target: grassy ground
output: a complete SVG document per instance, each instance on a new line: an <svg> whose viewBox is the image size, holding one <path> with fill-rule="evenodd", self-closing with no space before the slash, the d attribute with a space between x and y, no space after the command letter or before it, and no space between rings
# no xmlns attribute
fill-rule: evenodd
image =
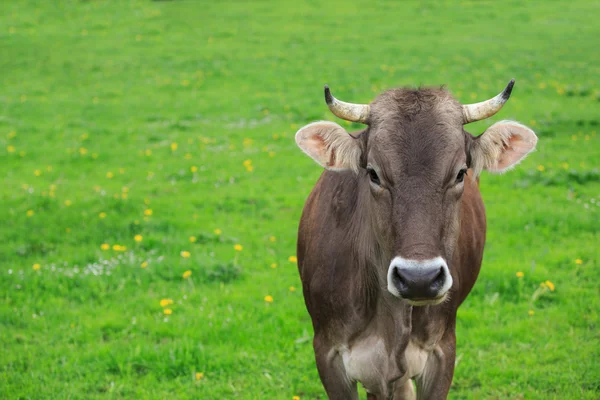
<svg viewBox="0 0 600 400"><path fill-rule="evenodd" d="M479 101L498 93L513 76L517 81L512 99L497 117L468 127L476 134L498 119L514 118L534 127L540 138L539 149L516 170L503 176L482 176L482 189L488 210L489 238L482 273L474 291L459 312L457 369L450 398L461 399L596 399L600 397L600 250L600 171L600 110L597 2L578 0L559 2L375 2L371 0L346 4L340 1L253 2L129 1L0 2L0 301L0 398L238 398L309 399L325 397L313 362L310 321L305 310L294 258L297 223L304 201L321 170L295 147L292 136L300 126L318 119L332 119L322 99L322 85L328 83L339 99L367 103L380 91L393 86L446 84L462 102Z"/></svg>

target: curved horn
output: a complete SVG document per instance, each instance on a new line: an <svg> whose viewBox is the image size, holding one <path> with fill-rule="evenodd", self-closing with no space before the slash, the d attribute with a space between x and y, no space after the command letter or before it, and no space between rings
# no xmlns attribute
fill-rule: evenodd
<svg viewBox="0 0 600 400"><path fill-rule="evenodd" d="M488 100L479 103L463 105L463 124L466 124L488 118L492 116L500 110L509 98L515 82L515 80L511 79L506 88L498 95Z"/></svg>
<svg viewBox="0 0 600 400"><path fill-rule="evenodd" d="M329 86L324 85L325 100L332 113L338 117L348 121L358 122L366 124L369 116L370 109L370 105L347 103L336 99L330 92Z"/></svg>

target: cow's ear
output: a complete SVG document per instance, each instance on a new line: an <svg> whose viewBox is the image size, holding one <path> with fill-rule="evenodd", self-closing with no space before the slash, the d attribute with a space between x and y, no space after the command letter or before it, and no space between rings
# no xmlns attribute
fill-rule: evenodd
<svg viewBox="0 0 600 400"><path fill-rule="evenodd" d="M514 121L502 121L493 125L489 128L481 135L473 140L471 148L471 161L472 167L477 175L483 169L495 173L502 173L512 168L525 158L527 154L534 150L537 142L537 137L533 131L527 127Z"/></svg>
<svg viewBox="0 0 600 400"><path fill-rule="evenodd" d="M349 135L347 131L336 123L325 121L320 121L309 124L302 128L297 132L295 137L297 145L309 156L322 166L330 170L342 170L349 169L357 171L359 166L361 151L360 141Z"/></svg>

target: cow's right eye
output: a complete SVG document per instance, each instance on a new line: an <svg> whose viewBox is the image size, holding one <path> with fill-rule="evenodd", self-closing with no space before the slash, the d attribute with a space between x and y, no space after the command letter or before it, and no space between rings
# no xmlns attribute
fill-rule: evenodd
<svg viewBox="0 0 600 400"><path fill-rule="evenodd" d="M370 168L368 168L367 171L369 175L369 177L372 183L379 186L381 182L377 174L374 169Z"/></svg>

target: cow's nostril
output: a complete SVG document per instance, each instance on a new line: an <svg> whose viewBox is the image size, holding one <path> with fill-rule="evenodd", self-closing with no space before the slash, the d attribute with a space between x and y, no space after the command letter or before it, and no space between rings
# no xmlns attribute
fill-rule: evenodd
<svg viewBox="0 0 600 400"><path fill-rule="evenodd" d="M400 270L397 268L395 268L394 272L394 276L398 284L403 286L407 286L407 282L404 277L400 274Z"/></svg>
<svg viewBox="0 0 600 400"><path fill-rule="evenodd" d="M436 290L440 288L444 285L445 281L445 274L443 266L442 266L432 281L431 286L432 288Z"/></svg>

